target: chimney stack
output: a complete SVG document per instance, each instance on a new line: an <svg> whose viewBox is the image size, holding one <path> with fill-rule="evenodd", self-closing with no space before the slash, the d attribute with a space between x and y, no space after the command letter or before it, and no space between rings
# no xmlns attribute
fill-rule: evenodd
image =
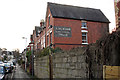
<svg viewBox="0 0 120 80"><path fill-rule="evenodd" d="M42 19L40 23L40 27L43 27L44 25L44 20Z"/></svg>

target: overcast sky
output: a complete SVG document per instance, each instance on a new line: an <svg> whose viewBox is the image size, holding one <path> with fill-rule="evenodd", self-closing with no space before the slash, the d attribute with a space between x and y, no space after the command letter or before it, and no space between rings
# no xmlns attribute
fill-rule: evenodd
<svg viewBox="0 0 120 80"><path fill-rule="evenodd" d="M22 36L27 37L27 45L30 41L30 36L33 32L34 26L39 26L40 21L41 19L45 19L46 12L47 2L53 2L63 4L79 6L84 7L88 7L92 8L101 9L101 10L110 21L111 22L109 26L110 26L110 32L115 26L115 21L114 4L114 0L0 0L0 48L6 48L11 51L12 50L16 48L19 48L22 52L25 47L25 40L21 38L24 37Z"/></svg>

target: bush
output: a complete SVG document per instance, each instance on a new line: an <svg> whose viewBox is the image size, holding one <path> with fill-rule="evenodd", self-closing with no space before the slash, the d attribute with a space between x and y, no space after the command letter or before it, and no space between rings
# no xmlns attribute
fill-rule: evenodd
<svg viewBox="0 0 120 80"><path fill-rule="evenodd" d="M29 63L31 60L31 51L29 51L31 50L27 51L26 56Z"/></svg>
<svg viewBox="0 0 120 80"><path fill-rule="evenodd" d="M40 53L40 57L44 56L49 55L49 48L44 48Z"/></svg>
<svg viewBox="0 0 120 80"><path fill-rule="evenodd" d="M58 47L54 49L54 53L62 51L62 49Z"/></svg>
<svg viewBox="0 0 120 80"><path fill-rule="evenodd" d="M36 54L36 57L41 57L49 55L50 53L49 51L51 50L51 54L52 53L54 53L62 51L62 49L58 47L54 49L52 48L46 47L48 48L45 48L39 52L34 53Z"/></svg>

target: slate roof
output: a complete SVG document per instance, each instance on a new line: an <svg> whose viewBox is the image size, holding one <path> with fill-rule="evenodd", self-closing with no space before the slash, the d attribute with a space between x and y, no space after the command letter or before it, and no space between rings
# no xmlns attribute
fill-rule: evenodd
<svg viewBox="0 0 120 80"><path fill-rule="evenodd" d="M109 21L106 17L102 12L100 9L87 8L83 7L73 6L68 5L64 5L53 3L48 2L48 6L50 9L51 13L54 18L64 18L71 19L84 20L91 21L104 22L109 23Z"/></svg>

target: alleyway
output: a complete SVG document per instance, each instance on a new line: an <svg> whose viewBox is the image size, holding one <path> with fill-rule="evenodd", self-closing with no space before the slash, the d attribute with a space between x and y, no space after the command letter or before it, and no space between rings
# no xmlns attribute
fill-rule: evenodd
<svg viewBox="0 0 120 80"><path fill-rule="evenodd" d="M14 73L13 72L14 75L13 76L14 80L17 79L21 79L26 78L26 79L30 77L26 74L28 73L24 73L26 72L21 68L20 67L17 63L16 68L16 69Z"/></svg>

